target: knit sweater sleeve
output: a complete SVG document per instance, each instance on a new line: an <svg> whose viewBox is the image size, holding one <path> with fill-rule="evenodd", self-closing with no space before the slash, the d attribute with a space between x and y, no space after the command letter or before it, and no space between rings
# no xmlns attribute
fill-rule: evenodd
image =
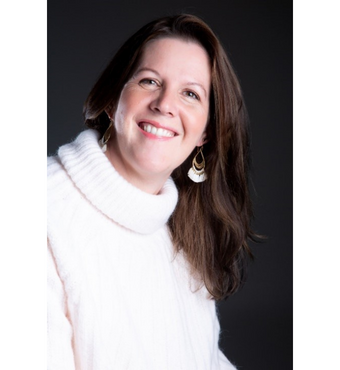
<svg viewBox="0 0 340 370"><path fill-rule="evenodd" d="M58 274L50 246L48 244L47 261L47 328L48 332L47 341L47 357L48 361L47 366L47 370L74 370L75 368L74 358L72 346L72 327L67 317L66 302L65 294L62 282Z"/></svg>
<svg viewBox="0 0 340 370"><path fill-rule="evenodd" d="M220 334L220 323L218 317L217 310L215 310L214 325L215 334L217 350L217 365L212 368L216 369L215 368L219 370L237 370L236 366L230 362L218 345Z"/></svg>
<svg viewBox="0 0 340 370"><path fill-rule="evenodd" d="M219 364L219 369L222 370L237 370L235 366L227 359L221 350L219 350L219 358L218 356Z"/></svg>

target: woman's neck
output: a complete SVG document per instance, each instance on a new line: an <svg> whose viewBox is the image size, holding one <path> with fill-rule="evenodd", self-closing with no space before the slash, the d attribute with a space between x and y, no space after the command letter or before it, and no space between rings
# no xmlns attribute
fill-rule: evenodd
<svg viewBox="0 0 340 370"><path fill-rule="evenodd" d="M108 143L108 148L105 153L108 159L118 173L127 181L131 184L139 189L144 192L155 195L159 194L164 185L166 181L170 176L170 173L156 173L156 174L148 172L149 173L144 172L141 170L138 171L128 164L116 150L114 150L113 146Z"/></svg>

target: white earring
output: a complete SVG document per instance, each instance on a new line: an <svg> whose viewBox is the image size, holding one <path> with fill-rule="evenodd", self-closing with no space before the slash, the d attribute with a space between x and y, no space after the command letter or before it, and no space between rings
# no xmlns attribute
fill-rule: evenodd
<svg viewBox="0 0 340 370"><path fill-rule="evenodd" d="M103 152L105 153L107 149L107 144L111 136L111 129L113 124L113 120L109 117L110 121L110 123L107 129L102 137L99 141L99 144Z"/></svg>
<svg viewBox="0 0 340 370"><path fill-rule="evenodd" d="M205 181L207 178L207 176L205 172L205 161L203 153L203 146L201 146L198 150L197 148L197 153L194 158L192 162L192 166L189 170L188 172L188 176L193 182L198 183ZM199 164L197 160L197 159L200 154L201 156L202 160Z"/></svg>

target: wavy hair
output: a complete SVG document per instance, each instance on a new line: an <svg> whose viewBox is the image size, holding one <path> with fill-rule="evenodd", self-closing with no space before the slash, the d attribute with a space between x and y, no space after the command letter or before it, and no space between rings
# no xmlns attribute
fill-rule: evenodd
<svg viewBox="0 0 340 370"><path fill-rule="evenodd" d="M168 223L174 246L176 252L182 251L190 265L192 275L198 278L215 300L221 300L236 292L244 280L248 256L252 256L248 243L249 239L254 240L255 236L251 229L250 224L253 215L248 187L249 151L248 116L237 77L225 52L217 37L204 21L194 15L183 14L161 18L149 23L140 29L123 44L93 87L84 105L85 124L89 127L98 130L102 136L110 123L105 111L109 107L116 108L123 87L133 74L138 66L144 49L148 42L155 39L170 37L196 42L202 46L208 53L211 65L211 90L209 110L209 120L206 131L208 142L204 145L207 179L204 183L194 183L186 176L196 150L171 174L179 191L178 204Z"/></svg>

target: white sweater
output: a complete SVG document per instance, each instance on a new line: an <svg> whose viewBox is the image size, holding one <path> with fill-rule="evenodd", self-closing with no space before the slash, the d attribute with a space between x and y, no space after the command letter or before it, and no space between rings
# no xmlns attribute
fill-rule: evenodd
<svg viewBox="0 0 340 370"><path fill-rule="evenodd" d="M99 147L97 131L87 130L80 134L75 141L60 148L56 157L49 158L48 167L48 370L55 370L118 370L122 369L143 370L182 370L235 369L218 348L219 328L214 301L207 298L205 287L194 293L195 287L188 274L186 262L180 253L174 258L173 248L166 224L176 205L178 194L172 179L167 181L159 195L151 195L141 191L130 184L117 173Z"/></svg>

